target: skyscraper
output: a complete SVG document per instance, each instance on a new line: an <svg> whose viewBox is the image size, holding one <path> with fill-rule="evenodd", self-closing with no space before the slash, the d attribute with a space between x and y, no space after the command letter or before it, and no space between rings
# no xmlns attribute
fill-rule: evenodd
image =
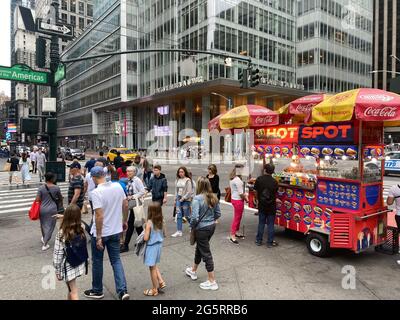
<svg viewBox="0 0 400 320"><path fill-rule="evenodd" d="M398 28L400 28L400 1L392 0L379 1L375 0L374 5L374 67L373 82L373 86L380 89L389 90L391 79L397 78L399 75L395 73L400 71L400 32L398 32Z"/></svg>
<svg viewBox="0 0 400 320"><path fill-rule="evenodd" d="M223 58L216 55L160 52L133 54L96 59L68 64L67 81L60 85L61 109L59 115L60 141L66 138L86 141L89 147L102 144L119 145L126 139L129 147L146 148L155 141L170 149L177 137L173 136L169 121L175 121L178 131L191 127L193 131L185 133L189 136L197 136L212 117L227 110L229 98L234 106L255 103L275 109L299 96L308 94L302 90L336 92L361 87L371 87L370 73L372 62L372 0L336 2L330 0L296 1L292 0L264 1L193 0L181 1L166 0L162 1L151 0L103 1L96 0L94 7L95 22L75 42L68 46L63 54L63 59L73 58L100 53L141 49L197 49L251 57L254 68L259 68L261 76L261 86L247 90L240 90L238 79L240 69L247 68L247 64L234 58L231 66L226 65ZM362 13L357 15L353 9L351 19L346 19L346 15L357 2ZM81 134L76 134L77 127Z"/></svg>

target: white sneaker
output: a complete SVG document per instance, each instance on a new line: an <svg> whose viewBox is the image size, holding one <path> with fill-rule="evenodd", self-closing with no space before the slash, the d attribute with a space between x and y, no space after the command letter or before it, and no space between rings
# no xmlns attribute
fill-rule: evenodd
<svg viewBox="0 0 400 320"><path fill-rule="evenodd" d="M214 291L219 289L217 288L219 288L217 283L215 282L213 282L213 283L208 280L207 281L200 284L200 288L204 290L210 290Z"/></svg>
<svg viewBox="0 0 400 320"><path fill-rule="evenodd" d="M42 247L42 251L45 251L49 249L50 247L50 245L46 244L48 245L43 245Z"/></svg>
<svg viewBox="0 0 400 320"><path fill-rule="evenodd" d="M44 241L43 237L41 237L41 241L43 245L45 244Z"/></svg>
<svg viewBox="0 0 400 320"><path fill-rule="evenodd" d="M182 237L183 233L182 235L182 231L178 231L176 232L170 236L175 238L178 237Z"/></svg>
<svg viewBox="0 0 400 320"><path fill-rule="evenodd" d="M397 260L397 264L400 265L400 260Z"/></svg>
<svg viewBox="0 0 400 320"><path fill-rule="evenodd" d="M198 279L197 274L197 273L193 271L191 267L187 267L189 268L186 268L185 272L187 276L188 276L194 281Z"/></svg>

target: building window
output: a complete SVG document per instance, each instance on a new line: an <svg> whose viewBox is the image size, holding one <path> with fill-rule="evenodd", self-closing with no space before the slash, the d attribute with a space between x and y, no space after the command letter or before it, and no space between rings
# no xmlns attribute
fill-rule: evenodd
<svg viewBox="0 0 400 320"><path fill-rule="evenodd" d="M92 17L93 15L93 5L89 4L87 4L87 16Z"/></svg>
<svg viewBox="0 0 400 320"><path fill-rule="evenodd" d="M72 15L70 17L70 24L74 26L76 25L76 16Z"/></svg>
<svg viewBox="0 0 400 320"><path fill-rule="evenodd" d="M62 12L61 18L63 23L68 23L68 18L67 14L63 13Z"/></svg>
<svg viewBox="0 0 400 320"><path fill-rule="evenodd" d="M79 18L79 27L82 31L83 30L85 26L84 25L84 18Z"/></svg>
<svg viewBox="0 0 400 320"><path fill-rule="evenodd" d="M84 7L85 7L83 2L79 2L79 13L80 15L84 15Z"/></svg>
<svg viewBox="0 0 400 320"><path fill-rule="evenodd" d="M67 11L68 10L67 1L68 0L62 0L62 10L66 10Z"/></svg>
<svg viewBox="0 0 400 320"><path fill-rule="evenodd" d="M76 11L76 0L71 0L70 3L70 11L75 13Z"/></svg>

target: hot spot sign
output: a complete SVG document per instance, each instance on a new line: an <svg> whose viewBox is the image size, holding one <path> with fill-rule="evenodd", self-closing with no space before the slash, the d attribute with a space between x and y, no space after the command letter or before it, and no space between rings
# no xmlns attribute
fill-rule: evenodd
<svg viewBox="0 0 400 320"><path fill-rule="evenodd" d="M293 126L289 125L281 126L268 127L256 130L255 133L255 144L263 144L268 143L272 144L293 143L307 144L310 143L325 143L332 142L332 140L343 143L344 142L355 143L354 128L350 123L339 123L337 124L328 124L312 126Z"/></svg>

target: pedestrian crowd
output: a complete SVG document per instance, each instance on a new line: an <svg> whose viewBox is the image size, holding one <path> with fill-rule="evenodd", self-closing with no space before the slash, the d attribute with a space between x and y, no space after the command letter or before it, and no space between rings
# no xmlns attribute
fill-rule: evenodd
<svg viewBox="0 0 400 320"><path fill-rule="evenodd" d="M40 215L42 250L48 250L51 237L59 218L61 222L56 237L53 260L57 278L68 285L68 299L78 299L77 278L87 273L89 256L87 245L89 239L91 249L92 277L92 287L84 292L85 297L95 299L103 299L103 269L104 251L107 250L114 276L116 292L120 300L129 299L125 274L120 254L131 250L131 241L135 231L137 235L134 252L141 258L145 266L149 268L151 287L142 293L147 296L156 296L167 287L159 268L164 240L167 234L163 209L168 197L168 183L160 165L152 164L151 160L136 156L134 161L126 161L118 154L113 163L108 162L100 151L100 157L88 160L83 168L74 164L70 169L68 196L68 207L64 209L62 196L54 174L50 172L45 174L45 184L39 188L36 200L41 202ZM203 260L208 274L207 281L201 283L200 288L206 290L215 290L219 289L214 272L214 263L210 243L221 215L220 203L221 193L216 165L209 165L207 176L198 178L196 182L186 167L181 167L177 170L174 199L174 217L176 224L176 231L170 237L182 237L184 230L184 223L188 225L191 244L196 244L193 265L185 269L185 274L193 280L197 280L197 269ZM274 237L275 199L278 185L273 178L274 166L267 164L265 168L265 174L257 179L255 186L256 196L259 203L259 225L256 241L256 245L261 245L265 226L268 226L268 247L277 246ZM234 213L229 240L233 244L238 245L245 235L239 233L245 202L248 198L243 177L243 165L236 165L230 176L230 195ZM91 224L84 223L81 217L86 207L91 207ZM152 196L145 213L144 201L147 194ZM87 193L88 201L84 201Z"/></svg>
<svg viewBox="0 0 400 320"><path fill-rule="evenodd" d="M45 168L47 160L46 153L42 148L35 147L31 153L23 152L22 151L20 159L15 152L11 153L10 157L7 161L5 171L9 171L9 185L11 186L15 179L18 186L19 178L17 173L20 172L20 179L22 182L22 186L32 180L31 174L38 174L40 182L43 182L45 179Z"/></svg>

